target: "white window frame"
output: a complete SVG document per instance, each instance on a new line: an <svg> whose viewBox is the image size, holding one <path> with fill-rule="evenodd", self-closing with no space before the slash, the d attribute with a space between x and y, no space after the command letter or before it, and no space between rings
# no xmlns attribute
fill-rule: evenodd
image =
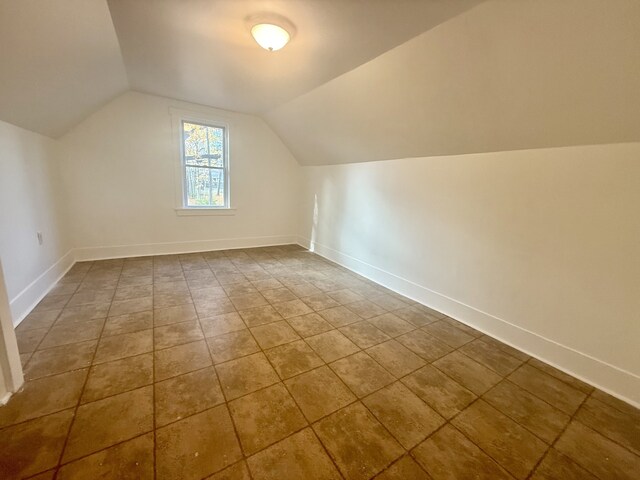
<svg viewBox="0 0 640 480"><path fill-rule="evenodd" d="M217 116L212 116L197 112L192 112L169 108L172 121L172 133L176 146L175 150L178 159L175 163L176 199L176 205L175 210L178 215L234 215L236 210L231 207L231 166L229 161L230 151L229 133L232 125L229 119ZM215 128L222 128L224 132L224 150L223 155L225 206L189 206L187 199L186 170L184 151L183 123L192 123Z"/></svg>

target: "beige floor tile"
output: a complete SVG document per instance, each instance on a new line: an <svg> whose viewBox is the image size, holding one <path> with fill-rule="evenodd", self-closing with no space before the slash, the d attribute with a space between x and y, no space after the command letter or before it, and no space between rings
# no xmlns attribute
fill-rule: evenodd
<svg viewBox="0 0 640 480"><path fill-rule="evenodd" d="M73 418L73 409L69 409L10 427L0 431L0 471L2 478L11 479L24 478L56 466L64 445L68 430Z"/></svg>
<svg viewBox="0 0 640 480"><path fill-rule="evenodd" d="M242 461L236 463L213 475L205 478L208 480L252 480L246 463L243 459Z"/></svg>
<svg viewBox="0 0 640 480"><path fill-rule="evenodd" d="M116 335L135 332L153 328L153 311L146 311L144 312L140 312L107 318L102 335L105 336Z"/></svg>
<svg viewBox="0 0 640 480"><path fill-rule="evenodd" d="M405 377L401 380L407 387L433 408L441 415L448 419L459 413L477 398L475 394L462 386L432 366L428 365Z"/></svg>
<svg viewBox="0 0 640 480"><path fill-rule="evenodd" d="M396 337L396 340L428 362L431 362L446 355L454 349L436 338L421 330L415 330L406 334Z"/></svg>
<svg viewBox="0 0 640 480"><path fill-rule="evenodd" d="M206 342L203 340L156 351L154 354L155 381L159 381L206 367L212 364L210 354L207 347Z"/></svg>
<svg viewBox="0 0 640 480"><path fill-rule="evenodd" d="M196 310L200 318L211 317L222 314L235 312L236 309L231 301L225 297L219 297L219 298L204 300L194 300Z"/></svg>
<svg viewBox="0 0 640 480"><path fill-rule="evenodd" d="M153 318L154 326L158 327L161 326L176 323L190 321L194 321L198 319L195 308L193 304L185 304L176 306L157 309L153 310Z"/></svg>
<svg viewBox="0 0 640 480"><path fill-rule="evenodd" d="M339 328L339 331L361 348L368 348L391 339L388 335L368 321L359 321Z"/></svg>
<svg viewBox="0 0 640 480"><path fill-rule="evenodd" d="M297 298L295 294L285 287L278 288L269 290L264 290L261 292L265 299L271 304L294 300Z"/></svg>
<svg viewBox="0 0 640 480"><path fill-rule="evenodd" d="M45 336L49 330L49 328L36 328L38 329L24 330L16 331L16 336L18 348L21 353L27 353L35 351L37 346L42 340Z"/></svg>
<svg viewBox="0 0 640 480"><path fill-rule="evenodd" d="M293 317L308 314L314 311L301 300L297 299L289 301L277 303L273 305L276 310L283 318L287 319Z"/></svg>
<svg viewBox="0 0 640 480"><path fill-rule="evenodd" d="M220 405L157 430L156 447L156 469L158 478L191 480L199 479L219 471L241 459L242 455L226 405Z"/></svg>
<svg viewBox="0 0 640 480"><path fill-rule="evenodd" d="M636 410L635 414L622 412L594 398L589 398L581 407L576 414L574 418L589 427L599 432L610 439L629 449L637 455L640 455L640 410Z"/></svg>
<svg viewBox="0 0 640 480"><path fill-rule="evenodd" d="M355 401L356 397L328 367L324 366L286 380L285 384L308 420L313 422Z"/></svg>
<svg viewBox="0 0 640 480"><path fill-rule="evenodd" d="M267 349L271 348L300 339L300 337L290 325L285 321L281 321L250 328L251 332L262 349Z"/></svg>
<svg viewBox="0 0 640 480"><path fill-rule="evenodd" d="M206 339L208 344L211 355L215 364L222 363L237 358L255 353L261 350L249 330L244 329L237 331L228 333L212 337Z"/></svg>
<svg viewBox="0 0 640 480"><path fill-rule="evenodd" d="M530 358L528 362L530 365L541 370L550 375L566 383L570 386L587 394L591 393L595 388L545 363L534 358Z"/></svg>
<svg viewBox="0 0 640 480"><path fill-rule="evenodd" d="M314 430L337 464L345 478L349 480L362 480L370 478L378 473L403 454L404 450L386 430L361 403L355 403L323 419L314 425Z"/></svg>
<svg viewBox="0 0 640 480"><path fill-rule="evenodd" d="M267 306L258 307L240 311L239 313L245 323L249 327L253 327L257 326L282 320L283 318L271 305Z"/></svg>
<svg viewBox="0 0 640 480"><path fill-rule="evenodd" d="M364 300L364 297L348 289L340 289L342 290L332 291L327 293L331 298L340 304L344 305Z"/></svg>
<svg viewBox="0 0 640 480"><path fill-rule="evenodd" d="M71 322L80 322L90 320L106 318L111 304L109 303L102 304L95 304L76 307L68 307L62 310L55 324L59 324Z"/></svg>
<svg viewBox="0 0 640 480"><path fill-rule="evenodd" d="M224 394L228 401L255 391L278 382L279 378L277 374L270 365L264 353L257 353L252 355L244 357L224 363L216 365L216 367Z"/></svg>
<svg viewBox="0 0 640 480"><path fill-rule="evenodd" d="M35 310L28 314L16 328L16 332L20 332L35 329L47 329L52 326L58 317L62 310L63 309L57 309L55 310L37 311Z"/></svg>
<svg viewBox="0 0 640 480"><path fill-rule="evenodd" d="M151 284L133 285L120 285L120 283L115 292L113 299L114 301L127 300L131 299L151 296L153 293L153 287Z"/></svg>
<svg viewBox="0 0 640 480"><path fill-rule="evenodd" d="M485 480L510 480L514 478L461 433L449 424L448 424L413 450L412 454L420 464L434 480L460 480L464 479Z"/></svg>
<svg viewBox="0 0 640 480"><path fill-rule="evenodd" d="M334 327L316 313L313 313L290 318L288 322L296 331L301 337L307 337L319 334L333 329Z"/></svg>
<svg viewBox="0 0 640 480"><path fill-rule="evenodd" d="M226 285L222 287L224 291L229 297L247 295L259 293L257 289L248 281Z"/></svg>
<svg viewBox="0 0 640 480"><path fill-rule="evenodd" d="M214 300L218 298L223 298L227 296L225 290L220 286L213 286L209 285L205 287L197 287L191 286L191 296L194 301L201 301Z"/></svg>
<svg viewBox="0 0 640 480"><path fill-rule="evenodd" d="M279 383L229 402L229 409L238 433L242 447L246 455L250 455L284 438L307 425L307 422L283 384Z"/></svg>
<svg viewBox="0 0 640 480"><path fill-rule="evenodd" d="M398 342L393 339L372 347L365 351L383 367L393 375L399 378L408 374L424 366L425 361Z"/></svg>
<svg viewBox="0 0 640 480"><path fill-rule="evenodd" d="M482 394L501 381L502 377L463 354L455 351L436 361L432 364L466 388L478 395Z"/></svg>
<svg viewBox="0 0 640 480"><path fill-rule="evenodd" d="M103 479L134 480L152 480L154 476L154 439L152 433L148 433L70 463L63 466L58 472L57 479L64 480Z"/></svg>
<svg viewBox="0 0 640 480"><path fill-rule="evenodd" d="M191 321L172 324L154 328L154 349L161 349L170 347L199 340L204 338L200 324L198 321Z"/></svg>
<svg viewBox="0 0 640 480"><path fill-rule="evenodd" d="M80 291L76 293L71 297L66 305L70 307L82 305L86 304L107 303L112 301L116 288L110 288L112 289L88 290Z"/></svg>
<svg viewBox="0 0 640 480"><path fill-rule="evenodd" d="M153 331L150 329L137 332L101 338L94 359L94 363L102 363L153 351Z"/></svg>
<svg viewBox="0 0 640 480"><path fill-rule="evenodd" d="M84 369L46 377L26 382L17 393L12 396L7 404L0 408L0 427L18 423L72 407L75 407L78 402L88 369Z"/></svg>
<svg viewBox="0 0 640 480"><path fill-rule="evenodd" d="M562 431L569 422L571 418L567 415L514 384L506 380L500 383L486 393L483 398L491 405L529 430L550 445Z"/></svg>
<svg viewBox="0 0 640 480"><path fill-rule="evenodd" d="M354 353L360 349L345 336L337 330L333 330L321 334L306 338L305 340L318 355L326 362L330 362Z"/></svg>
<svg viewBox="0 0 640 480"><path fill-rule="evenodd" d="M113 301L109 310L109 316L117 316L125 314L145 311L153 309L157 300L158 302L156 308L160 308L163 306L170 306L168 305L160 305L159 300L157 297L148 296L148 297L137 298L117 301Z"/></svg>
<svg viewBox="0 0 640 480"><path fill-rule="evenodd" d="M92 320L76 324L57 324L52 327L37 348L41 349L91 340L99 338L105 321L103 320Z"/></svg>
<svg viewBox="0 0 640 480"><path fill-rule="evenodd" d="M422 327L423 330L445 343L454 348L458 348L467 343L473 341L475 337L466 333L462 330L451 325L444 321L438 321Z"/></svg>
<svg viewBox="0 0 640 480"><path fill-rule="evenodd" d="M596 478L569 458L552 448L540 463L531 477L531 480L555 480L559 479L566 480L596 480Z"/></svg>
<svg viewBox="0 0 640 480"><path fill-rule="evenodd" d="M403 457L381 473L375 477L375 480L405 480L409 479L414 480L431 480L427 473L408 455Z"/></svg>
<svg viewBox="0 0 640 480"><path fill-rule="evenodd" d="M282 288L283 284L276 279L272 277L264 279L251 282L258 291L263 292L267 290L272 290Z"/></svg>
<svg viewBox="0 0 640 480"><path fill-rule="evenodd" d="M394 381L395 378L364 352L360 352L336 361L330 364L331 368L352 391L359 397L365 396L373 392Z"/></svg>
<svg viewBox="0 0 640 480"><path fill-rule="evenodd" d="M301 300L311 308L315 311L320 311L339 306L340 304L335 300L328 295L324 293L319 293L313 295L302 297Z"/></svg>
<svg viewBox="0 0 640 480"><path fill-rule="evenodd" d="M634 415L638 414L639 410L633 406L619 399L600 390L595 389L591 396L595 399L608 405L623 413Z"/></svg>
<svg viewBox="0 0 640 480"><path fill-rule="evenodd" d="M525 479L545 453L548 446L543 442L521 426L482 400L480 399L452 420L452 424L461 431L515 477L521 479Z"/></svg>
<svg viewBox="0 0 640 480"><path fill-rule="evenodd" d="M299 340L267 350L265 354L275 369L279 376L283 379L289 378L317 367L325 364L304 341Z"/></svg>
<svg viewBox="0 0 640 480"><path fill-rule="evenodd" d="M299 297L303 297L312 295L322 293L322 291L310 283L302 282L303 283L291 284L286 287Z"/></svg>
<svg viewBox="0 0 640 480"><path fill-rule="evenodd" d="M405 307L398 310L394 310L394 315L408 322L416 327L421 327L429 324L434 322L438 320L438 318L431 316L424 312L419 308L415 306Z"/></svg>
<svg viewBox="0 0 640 480"><path fill-rule="evenodd" d="M554 447L591 473L601 479L631 480L637 478L637 474L640 469L640 456L635 455L631 452L577 421L572 421Z"/></svg>
<svg viewBox="0 0 640 480"><path fill-rule="evenodd" d="M153 389L149 386L79 406L63 456L64 463L132 438L153 429Z"/></svg>
<svg viewBox="0 0 640 480"><path fill-rule="evenodd" d="M153 295L163 295L177 293L189 293L188 285L184 279L177 279L173 281L160 281L156 280L153 286Z"/></svg>
<svg viewBox="0 0 640 480"><path fill-rule="evenodd" d="M248 463L255 480L280 480L289 479L322 480L338 480L342 478L311 429L307 428L279 442L249 458Z"/></svg>
<svg viewBox="0 0 640 480"><path fill-rule="evenodd" d="M95 365L90 369L89 374L82 398L81 402L84 403L90 402L127 391L136 389L146 385L150 385L153 381L153 353L146 353L141 355L129 357L122 359Z"/></svg>
<svg viewBox="0 0 640 480"><path fill-rule="evenodd" d="M364 319L369 319L386 313L385 309L367 300L363 300L346 305L347 308L360 317Z"/></svg>
<svg viewBox="0 0 640 480"><path fill-rule="evenodd" d="M223 334L244 329L246 329L246 326L239 314L236 312L230 312L217 315L210 317L202 318L200 321L205 337L212 337Z"/></svg>
<svg viewBox="0 0 640 480"><path fill-rule="evenodd" d="M404 298L397 294L392 294L382 293L368 297L372 302L380 306L386 310L391 311L397 310L409 306L408 299L403 300Z"/></svg>
<svg viewBox="0 0 640 480"><path fill-rule="evenodd" d="M95 339L90 341L60 346L34 352L30 359L28 366L24 371L25 380L33 380L44 376L62 373L73 370L89 367L98 342Z"/></svg>
<svg viewBox="0 0 640 480"><path fill-rule="evenodd" d="M491 346L508 354L523 361L527 361L530 357L526 354L498 340L493 338L486 335L482 335L484 336L479 337L480 340L491 345Z"/></svg>
<svg viewBox="0 0 640 480"><path fill-rule="evenodd" d="M53 310L63 308L68 302L73 295L68 294L66 295L48 295L39 302L36 308L38 311Z"/></svg>
<svg viewBox="0 0 640 480"><path fill-rule="evenodd" d="M493 347L484 341L478 339L462 346L459 351L463 353L477 362L492 370L501 376L505 376L511 373L521 365L522 361L500 350Z"/></svg>
<svg viewBox="0 0 640 480"><path fill-rule="evenodd" d="M161 426L200 412L224 402L224 398L213 366L168 379L155 384L155 409L157 426Z"/></svg>
<svg viewBox="0 0 640 480"><path fill-rule="evenodd" d="M408 450L414 447L443 424L445 420L401 383L396 382L364 398L362 402L392 434L404 448Z"/></svg>
<svg viewBox="0 0 640 480"><path fill-rule="evenodd" d="M393 338L416 329L415 326L391 313L386 313L369 319L369 322Z"/></svg>
<svg viewBox="0 0 640 480"><path fill-rule="evenodd" d="M509 375L508 379L519 386L549 403L557 408L570 415L574 414L587 395L573 388L552 376L545 373L538 369L527 364L525 364Z"/></svg>
<svg viewBox="0 0 640 480"><path fill-rule="evenodd" d="M324 319L336 328L342 327L363 320L361 317L344 306L339 306L318 312Z"/></svg>
<svg viewBox="0 0 640 480"><path fill-rule="evenodd" d="M268 305L269 302L259 293L255 292L250 294L230 297L231 301L237 310L241 310L263 306Z"/></svg>

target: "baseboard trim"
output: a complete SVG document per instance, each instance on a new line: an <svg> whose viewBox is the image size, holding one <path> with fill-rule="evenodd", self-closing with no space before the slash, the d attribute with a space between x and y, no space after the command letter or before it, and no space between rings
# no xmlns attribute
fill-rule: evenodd
<svg viewBox="0 0 640 480"><path fill-rule="evenodd" d="M0 398L0 406L6 405L10 399L12 395L12 392L7 392L1 397Z"/></svg>
<svg viewBox="0 0 640 480"><path fill-rule="evenodd" d="M297 237L293 235L282 235L280 236L251 237L194 241L171 242L127 245L95 247L83 247L75 249L76 261L86 261L145 256L177 254L194 253L229 249L252 248L283 245L297 243Z"/></svg>
<svg viewBox="0 0 640 480"><path fill-rule="evenodd" d="M51 289L67 272L72 267L75 261L74 249L70 250L13 298L9 301L14 325L15 326L19 325L20 323L46 295Z"/></svg>
<svg viewBox="0 0 640 480"><path fill-rule="evenodd" d="M67 273L76 262L132 257L173 254L181 254L230 249L251 248L292 244L297 243L297 235L283 235L281 236L253 237L196 241L174 242L96 247L75 248L70 250L60 259L39 276L10 301L13 322L16 328L63 276Z"/></svg>
<svg viewBox="0 0 640 480"><path fill-rule="evenodd" d="M298 237L297 243L321 256L394 291L429 307L442 312L451 317L563 371L640 409L640 377L632 373L531 331L422 286L341 252L303 237Z"/></svg>

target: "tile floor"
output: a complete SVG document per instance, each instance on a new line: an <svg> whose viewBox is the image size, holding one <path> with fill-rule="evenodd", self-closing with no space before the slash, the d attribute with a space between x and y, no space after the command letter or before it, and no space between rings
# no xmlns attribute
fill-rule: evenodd
<svg viewBox="0 0 640 480"><path fill-rule="evenodd" d="M294 245L209 253L78 263L16 330L27 383L0 411L0 477L50 479L355 479L636 479L640 468L640 411L446 316L389 291Z"/></svg>

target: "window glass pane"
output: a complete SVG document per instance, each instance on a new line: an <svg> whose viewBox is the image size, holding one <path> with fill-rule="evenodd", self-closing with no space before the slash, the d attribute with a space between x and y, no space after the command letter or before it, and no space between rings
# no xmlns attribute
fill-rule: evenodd
<svg viewBox="0 0 640 480"><path fill-rule="evenodd" d="M219 127L214 127L185 122L183 124L183 135L185 162L186 165L192 165L224 167L224 129Z"/></svg>
<svg viewBox="0 0 640 480"><path fill-rule="evenodd" d="M224 170L220 169L206 168L191 166L186 166L186 172L187 206L207 206L224 207L225 192L224 191Z"/></svg>

